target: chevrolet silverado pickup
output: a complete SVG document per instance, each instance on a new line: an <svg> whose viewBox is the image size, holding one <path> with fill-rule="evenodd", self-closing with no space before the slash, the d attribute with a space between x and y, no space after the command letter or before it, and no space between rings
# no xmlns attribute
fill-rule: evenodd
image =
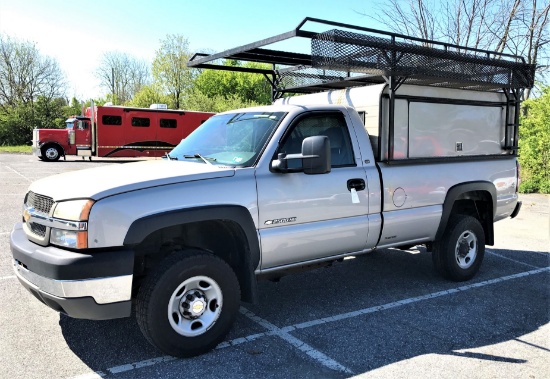
<svg viewBox="0 0 550 379"><path fill-rule="evenodd" d="M489 77L481 90L474 87L480 77L441 80L434 85L395 79L395 69L386 76L368 76L368 84L318 92L318 87L306 94L279 98L273 105L229 111L212 116L168 154L165 159L100 167L52 176L32 183L25 197L22 220L10 233L14 270L21 284L45 305L73 317L99 320L130 316L134 304L138 324L148 341L167 354L185 357L207 352L223 340L237 315L240 301L254 302L257 298L257 278L281 276L293 271L391 247L425 246L432 255L435 269L450 280L467 281L477 273L484 258L485 245L494 244L493 222L518 214L517 116L519 108L518 94ZM294 93L304 93L303 87L295 87ZM460 84L460 89L444 83Z"/></svg>

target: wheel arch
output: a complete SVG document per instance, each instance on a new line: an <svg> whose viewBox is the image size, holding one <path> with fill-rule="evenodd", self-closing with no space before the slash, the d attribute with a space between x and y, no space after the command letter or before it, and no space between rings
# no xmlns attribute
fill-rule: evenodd
<svg viewBox="0 0 550 379"><path fill-rule="evenodd" d="M163 252L159 250L147 250L148 247L173 240L180 241L184 246L206 250L223 259L232 267L238 277L241 288L243 300L250 302L257 302L257 286L255 274L255 268L259 266L260 258L259 242L255 225L249 212L245 207L234 205L221 205L174 210L144 217L134 221L131 225L124 239L124 245L136 247L136 251L146 251L145 255L152 255ZM211 238L214 233L216 238Z"/></svg>
<svg viewBox="0 0 550 379"><path fill-rule="evenodd" d="M485 243L488 245L494 245L494 218L497 206L497 194L496 189L493 183L486 181L475 181L473 182L462 183L451 187L447 193L443 206L442 215L437 233L436 232L435 240L441 239L452 214L463 214L472 216L478 219L483 226L485 237Z"/></svg>

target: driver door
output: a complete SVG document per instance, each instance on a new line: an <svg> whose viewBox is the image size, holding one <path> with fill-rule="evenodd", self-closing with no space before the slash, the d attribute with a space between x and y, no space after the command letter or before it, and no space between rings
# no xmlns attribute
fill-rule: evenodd
<svg viewBox="0 0 550 379"><path fill-rule="evenodd" d="M261 240L262 254L261 268L266 269L313 260L365 249L368 233L368 208L366 175L361 163L359 152L354 150L345 115L340 112L310 112L294 120L280 143L280 147L275 156L279 153L293 154L301 152L301 145L304 138L317 135L325 135L329 137L331 149L331 171L325 174L307 175L301 171L301 159L288 161L289 173L274 172L268 168L257 169L257 182L259 217L259 232Z"/></svg>

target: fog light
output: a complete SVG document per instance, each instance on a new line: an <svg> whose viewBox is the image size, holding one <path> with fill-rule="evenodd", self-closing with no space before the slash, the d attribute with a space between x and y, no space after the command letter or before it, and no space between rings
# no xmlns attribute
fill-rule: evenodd
<svg viewBox="0 0 550 379"><path fill-rule="evenodd" d="M64 230L52 228L50 235L50 243L55 245L72 248L78 249L87 248L87 231L78 231Z"/></svg>

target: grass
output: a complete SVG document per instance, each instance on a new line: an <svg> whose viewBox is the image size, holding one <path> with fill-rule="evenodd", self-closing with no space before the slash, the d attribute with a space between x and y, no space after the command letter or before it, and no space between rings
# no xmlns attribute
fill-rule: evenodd
<svg viewBox="0 0 550 379"><path fill-rule="evenodd" d="M32 146L20 145L18 146L0 146L0 153L28 153L28 154L32 153Z"/></svg>

